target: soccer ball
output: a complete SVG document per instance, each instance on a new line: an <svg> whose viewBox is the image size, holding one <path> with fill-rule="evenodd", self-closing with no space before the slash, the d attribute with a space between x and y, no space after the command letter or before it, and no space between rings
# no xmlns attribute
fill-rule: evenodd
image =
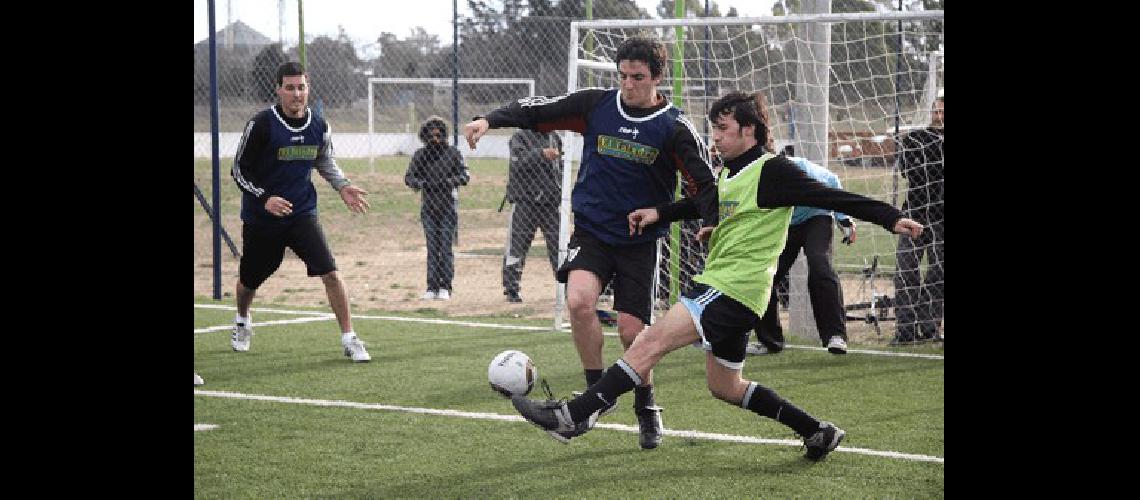
<svg viewBox="0 0 1140 500"><path fill-rule="evenodd" d="M517 350L507 350L500 353L493 358L488 368L488 377L491 388L505 397L509 398L513 395L528 395L538 377L537 369L526 354Z"/></svg>

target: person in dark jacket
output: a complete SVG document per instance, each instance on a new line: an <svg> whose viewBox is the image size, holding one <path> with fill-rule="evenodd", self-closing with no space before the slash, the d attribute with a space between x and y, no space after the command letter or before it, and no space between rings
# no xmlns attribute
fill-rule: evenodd
<svg viewBox="0 0 1140 500"><path fill-rule="evenodd" d="M552 272L556 272L558 267L559 209L561 198L562 170L561 166L562 146L559 136L554 132L541 133L526 129L520 129L512 135L509 143L510 153L507 198L512 204L508 225L509 239L507 243L502 269L503 292L509 302L521 303L520 282L527 255L537 231L542 231Z"/></svg>
<svg viewBox="0 0 1140 500"><path fill-rule="evenodd" d="M908 181L907 197L902 210L907 216L927 226L928 230L919 239L900 238L896 252L897 272L894 280L895 292L896 334L890 343L894 345L941 340L940 328L944 315L944 145L943 97L939 96L935 102L930 127L906 133L900 141L899 167L901 176ZM921 276L920 263L925 253L927 261L926 277Z"/></svg>
<svg viewBox="0 0 1140 500"><path fill-rule="evenodd" d="M467 184L470 178L468 169L458 149L447 143L447 126L441 117L433 116L425 121L419 132L419 138L425 145L415 151L407 169L404 180L406 185L421 194L421 219L425 234L427 258L426 267L426 291L422 297L426 300L434 299L449 300L453 289L454 259L452 248L458 225L458 187Z"/></svg>

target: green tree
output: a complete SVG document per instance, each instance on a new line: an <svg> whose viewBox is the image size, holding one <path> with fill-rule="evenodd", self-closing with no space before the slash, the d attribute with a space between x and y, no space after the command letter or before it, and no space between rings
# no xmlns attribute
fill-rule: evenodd
<svg viewBox="0 0 1140 500"><path fill-rule="evenodd" d="M274 43L263 48L254 59L250 74L250 101L264 103L276 101L276 69L286 61L285 56L280 43Z"/></svg>
<svg viewBox="0 0 1140 500"><path fill-rule="evenodd" d="M364 64L359 58L351 41L342 31L336 40L323 36L319 36L306 44L306 69L312 80L311 99L315 102L319 100L324 106L335 107L349 106L366 92L366 78L363 74Z"/></svg>

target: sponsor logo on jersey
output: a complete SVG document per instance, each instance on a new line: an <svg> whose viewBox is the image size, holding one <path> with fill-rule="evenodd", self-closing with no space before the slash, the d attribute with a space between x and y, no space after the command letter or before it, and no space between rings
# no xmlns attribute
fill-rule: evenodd
<svg viewBox="0 0 1140 500"><path fill-rule="evenodd" d="M597 141L597 150L599 154L625 159L648 165L652 165L660 153L658 149L643 144L620 138L603 135L599 135Z"/></svg>
<svg viewBox="0 0 1140 500"><path fill-rule="evenodd" d="M293 136L289 139L293 142L303 142L305 138L305 137L300 135L298 136Z"/></svg>
<svg viewBox="0 0 1140 500"><path fill-rule="evenodd" d="M292 145L279 148L277 152L277 160L281 161L304 160L313 160L317 157L318 145Z"/></svg>
<svg viewBox="0 0 1140 500"><path fill-rule="evenodd" d="M740 202L735 200L721 200L719 204L719 210L720 220L722 221L732 216L735 212L740 204Z"/></svg>
<svg viewBox="0 0 1140 500"><path fill-rule="evenodd" d="M632 137L635 141L639 132L639 131L636 127L631 129L623 126L619 128L619 132L622 133L632 134Z"/></svg>

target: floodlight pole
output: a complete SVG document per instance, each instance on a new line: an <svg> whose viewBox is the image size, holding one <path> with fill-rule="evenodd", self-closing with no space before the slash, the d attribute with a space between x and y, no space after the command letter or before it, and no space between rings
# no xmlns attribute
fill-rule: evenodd
<svg viewBox="0 0 1140 500"><path fill-rule="evenodd" d="M215 210L212 227L213 277L213 300L221 300L221 248L220 199L219 118L217 84L216 41L215 6L214 0L208 0L208 8L210 67L211 142L212 184L212 193Z"/></svg>

